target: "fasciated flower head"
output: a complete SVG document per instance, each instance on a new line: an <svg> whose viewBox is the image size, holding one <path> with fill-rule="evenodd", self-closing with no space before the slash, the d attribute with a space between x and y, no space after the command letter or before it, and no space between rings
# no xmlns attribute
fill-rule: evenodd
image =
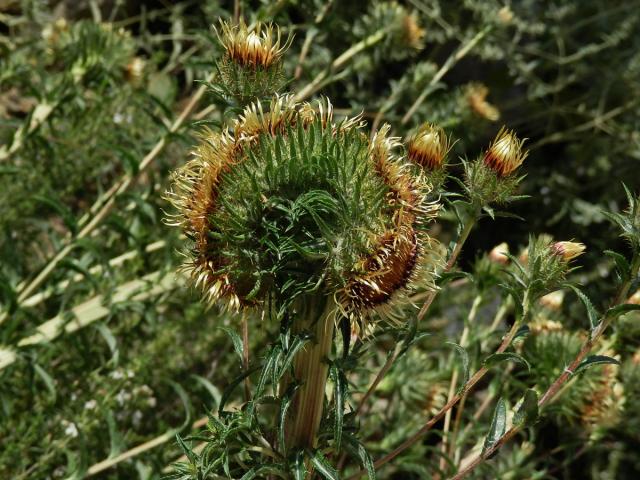
<svg viewBox="0 0 640 480"><path fill-rule="evenodd" d="M173 189L166 195L179 212L168 221L181 227L192 242L185 267L209 303L222 299L233 308L263 305L282 313L298 296L312 292L334 296L344 314L358 322L374 311L386 312L390 303L412 288L415 283L430 284L433 270L426 266L433 262L430 247L432 242L421 227L435 215L437 206L425 200L431 188L407 161L393 154L398 145L397 139L387 137L388 126L383 127L371 142L362 130L363 122L358 118L334 122L331 104L326 100L314 106L294 102L290 96L276 97L267 107L258 101L246 108L229 131L218 133L204 131L191 161L175 173Z"/></svg>
<svg viewBox="0 0 640 480"><path fill-rule="evenodd" d="M511 174L521 165L528 155L528 151L522 149L525 140L518 139L514 132L508 130L503 127L499 132L487 151L484 156L484 163L489 167L500 177L505 177Z"/></svg>
<svg viewBox="0 0 640 480"><path fill-rule="evenodd" d="M480 83L472 83L466 88L465 97L472 112L481 117L493 122L499 120L500 116L500 111L486 99L489 93L488 87Z"/></svg>
<svg viewBox="0 0 640 480"><path fill-rule="evenodd" d="M581 243L577 242L567 241L553 242L550 247L553 254L559 257L566 262L570 262L579 256L583 254L586 249L585 245Z"/></svg>
<svg viewBox="0 0 640 480"><path fill-rule="evenodd" d="M410 137L407 143L407 151L408 157L412 162L421 166L429 170L436 170L442 168L445 162L446 156L451 147L449 139L442 128L430 123L425 123Z"/></svg>
<svg viewBox="0 0 640 480"><path fill-rule="evenodd" d="M265 26L258 24L254 29L250 30L242 19L237 26L223 21L220 22L221 33L218 38L225 49L227 57L234 62L245 67L261 68L265 69L280 61L283 54L290 44L290 39L282 42L280 29L270 24Z"/></svg>

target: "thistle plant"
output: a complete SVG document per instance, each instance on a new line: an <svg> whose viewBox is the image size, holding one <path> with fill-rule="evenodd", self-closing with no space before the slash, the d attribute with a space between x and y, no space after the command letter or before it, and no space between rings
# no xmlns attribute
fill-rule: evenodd
<svg viewBox="0 0 640 480"><path fill-rule="evenodd" d="M374 1L352 2L121 2L0 2L0 329L0 478L89 478L94 477L204 479L509 478L637 478L635 442L639 425L640 225L637 170L640 14L633 2L512 2Z"/></svg>
<svg viewBox="0 0 640 480"><path fill-rule="evenodd" d="M425 230L439 207L425 199L432 189L422 172L399 155L400 141L390 136L386 125L370 141L363 131L363 123L358 117L335 122L331 102L298 103L286 95L276 97L267 105L256 100L223 132L203 131L193 159L175 173L173 190L167 195L179 212L170 218L170 222L181 227L193 245L186 254L188 259L184 267L208 303L224 302L231 310L258 310L262 319L280 323L280 331L309 341L293 357L292 370L282 372L277 388L279 395L295 388L289 413L282 418L284 433L279 449L317 447L335 325L346 322L350 330L365 331L374 317L397 321L394 311L417 285L431 289L435 262L431 240ZM253 41L250 33L244 40L247 45Z"/></svg>

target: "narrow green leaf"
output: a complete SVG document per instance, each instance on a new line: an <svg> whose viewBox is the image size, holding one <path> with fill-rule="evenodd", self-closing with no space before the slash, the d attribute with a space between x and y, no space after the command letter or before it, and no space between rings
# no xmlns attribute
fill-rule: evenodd
<svg viewBox="0 0 640 480"><path fill-rule="evenodd" d="M488 435L486 436L483 448L483 454L497 443L504 434L506 430L506 415L507 411L505 399L500 398L496 406Z"/></svg>
<svg viewBox="0 0 640 480"><path fill-rule="evenodd" d="M630 265L626 258L621 254L611 250L605 250L603 253L609 257L612 258L616 266L616 270L622 281L626 281L629 277L629 273L631 269Z"/></svg>
<svg viewBox="0 0 640 480"><path fill-rule="evenodd" d="M236 331L228 327L223 327L216 327L225 332L229 336L232 341L234 349L239 358L242 363L243 360L243 354L244 348L242 339Z"/></svg>
<svg viewBox="0 0 640 480"><path fill-rule="evenodd" d="M220 405L221 395L220 390L207 379L201 376L193 373L190 377L194 379L196 382L201 384L209 393L214 401L215 405Z"/></svg>
<svg viewBox="0 0 640 480"><path fill-rule="evenodd" d="M575 369L574 374L576 374L596 365L611 364L620 365L619 361L613 358L603 355L590 355L581 362Z"/></svg>
<svg viewBox="0 0 640 480"><path fill-rule="evenodd" d="M513 339L514 341L519 338L528 336L530 333L530 328L527 324L523 324L525 325L520 326L515 335Z"/></svg>
<svg viewBox="0 0 640 480"><path fill-rule="evenodd" d="M587 311L591 329L592 330L596 328L599 322L599 316L592 303L588 297L579 289L572 284L565 285L573 290L584 305Z"/></svg>
<svg viewBox="0 0 640 480"><path fill-rule="evenodd" d="M526 389L520 408L516 412L514 416L514 423L526 426L532 425L537 419L539 414L538 403L538 395L536 391L532 389Z"/></svg>
<svg viewBox="0 0 640 480"><path fill-rule="evenodd" d="M113 416L113 411L109 409L106 413L106 419L108 427L110 440L110 449L108 457L110 459L118 456L121 452L125 450L126 446L122 434L117 430L117 426L114 415Z"/></svg>
<svg viewBox="0 0 640 480"><path fill-rule="evenodd" d="M316 451L309 455L312 464L316 470L324 479L329 480L340 480L339 474L336 470L323 455L320 451Z"/></svg>
<svg viewBox="0 0 640 480"><path fill-rule="evenodd" d="M119 350L116 338L108 327L108 326L103 323L99 323L95 325L95 327L103 338L107 344L111 352L111 361L116 365L118 364L119 356Z"/></svg>
<svg viewBox="0 0 640 480"><path fill-rule="evenodd" d="M490 368L495 365L501 362L506 361L511 361L524 364L530 371L530 365L526 359L519 355L515 353L511 352L503 352L501 353L495 353L486 358L483 363L486 368Z"/></svg>
<svg viewBox="0 0 640 480"><path fill-rule="evenodd" d="M288 410L291 405L296 389L296 384L290 384L281 400L279 415L278 420L278 441L283 451L286 453L287 449L285 431L286 422L286 418Z"/></svg>
<svg viewBox="0 0 640 480"><path fill-rule="evenodd" d="M334 385L334 400L335 404L334 413L334 437L336 444L336 449L340 450L341 446L343 426L344 416L344 405L346 397L346 391L345 378L336 365L335 364L331 366L329 373L331 379Z"/></svg>
<svg viewBox="0 0 640 480"><path fill-rule="evenodd" d="M293 470L294 480L304 480L307 476L308 471L306 465L305 458L305 454L304 450L300 450L295 454L293 466Z"/></svg>
<svg viewBox="0 0 640 480"><path fill-rule="evenodd" d="M34 362L33 367L36 375L42 379L52 396L55 402L57 391L55 385L55 381L41 366Z"/></svg>
<svg viewBox="0 0 640 480"><path fill-rule="evenodd" d="M466 385L470 377L469 358L468 353L465 348L453 342L446 342L446 344L453 346L460 355L462 362L463 375L463 379L462 386Z"/></svg>
<svg viewBox="0 0 640 480"><path fill-rule="evenodd" d="M634 304L622 304L611 308L606 312L606 316L609 317L616 318L622 315L631 311L635 311L640 310L640 305Z"/></svg>

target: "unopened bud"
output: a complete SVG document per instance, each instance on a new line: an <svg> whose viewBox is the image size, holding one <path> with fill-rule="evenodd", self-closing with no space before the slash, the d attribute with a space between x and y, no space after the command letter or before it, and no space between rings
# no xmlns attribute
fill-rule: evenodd
<svg viewBox="0 0 640 480"><path fill-rule="evenodd" d="M484 159L485 164L496 172L497 176L504 177L512 173L521 165L528 155L528 151L523 151L522 147L525 140L520 140L513 131L507 130L503 127L498 133L496 137L485 154Z"/></svg>
<svg viewBox="0 0 640 480"><path fill-rule="evenodd" d="M583 254L586 248L584 244L578 242L564 241L552 243L551 246L551 250L553 254L561 257L564 261L568 262Z"/></svg>
<svg viewBox="0 0 640 480"><path fill-rule="evenodd" d="M491 250L489 254L489 258L492 262L505 265L509 262L509 258L505 255L509 253L509 247L507 243L503 242L496 246Z"/></svg>
<svg viewBox="0 0 640 480"><path fill-rule="evenodd" d="M408 157L413 163L420 165L429 170L435 170L441 168L444 163L445 158L450 148L450 143L443 129L431 123L425 123L418 129L416 133L409 138L407 147Z"/></svg>
<svg viewBox="0 0 640 480"><path fill-rule="evenodd" d="M640 305L640 290L639 288L626 302L627 304Z"/></svg>

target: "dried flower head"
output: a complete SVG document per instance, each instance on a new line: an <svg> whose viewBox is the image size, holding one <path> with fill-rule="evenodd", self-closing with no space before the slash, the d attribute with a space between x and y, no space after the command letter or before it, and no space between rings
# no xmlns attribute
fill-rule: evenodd
<svg viewBox="0 0 640 480"><path fill-rule="evenodd" d="M435 215L438 206L425 200L430 186L405 160L392 154L399 145L397 139L387 137L389 126L384 126L370 142L362 131L363 123L358 117L334 124L331 104L326 100L316 105L295 103L290 96L280 96L265 107L258 101L246 108L233 125L233 130L216 133L205 130L190 162L174 174L174 186L167 196L179 212L168 220L180 226L193 243L185 267L209 303L220 300L235 308L266 304L281 311L301 295L311 292L334 296L346 316L360 322L372 311L387 312L389 304L404 295L417 281L429 283L432 273L431 241L421 226Z"/></svg>
<svg viewBox="0 0 640 480"><path fill-rule="evenodd" d="M444 164L446 156L450 149L450 141L442 128L430 123L425 123L408 139L407 146L407 151L408 157L412 162L421 166L429 170L435 170L441 168Z"/></svg>
<svg viewBox="0 0 640 480"><path fill-rule="evenodd" d="M471 83L466 89L465 96L471 111L477 115L490 121L497 121L500 117L500 111L493 105L486 100L489 92L488 88L484 85L480 83Z"/></svg>
<svg viewBox="0 0 640 480"><path fill-rule="evenodd" d="M557 256L561 258L566 262L570 262L577 257L583 254L586 248L584 244L577 242L567 241L553 242L550 247L552 253Z"/></svg>
<svg viewBox="0 0 640 480"><path fill-rule="evenodd" d="M510 24L513 20L514 16L513 12L509 6L504 6L498 11L497 15L498 19L501 23L506 25Z"/></svg>
<svg viewBox="0 0 640 480"><path fill-rule="evenodd" d="M240 65L247 67L255 67L268 68L281 59L283 53L290 44L290 39L282 43L280 29L270 24L264 26L258 23L255 28L250 30L242 19L237 26L220 20L220 26L222 33L217 35L224 48L228 58Z"/></svg>
<svg viewBox="0 0 640 480"><path fill-rule="evenodd" d="M520 140L513 131L509 131L503 126L500 130L484 156L484 160L485 164L495 171L499 177L504 177L510 175L521 165L528 155L528 151L522 149L525 140Z"/></svg>
<svg viewBox="0 0 640 480"><path fill-rule="evenodd" d="M489 253L489 258L492 262L504 265L509 263L509 259L506 254L509 254L509 247L506 242L502 242L493 248Z"/></svg>

